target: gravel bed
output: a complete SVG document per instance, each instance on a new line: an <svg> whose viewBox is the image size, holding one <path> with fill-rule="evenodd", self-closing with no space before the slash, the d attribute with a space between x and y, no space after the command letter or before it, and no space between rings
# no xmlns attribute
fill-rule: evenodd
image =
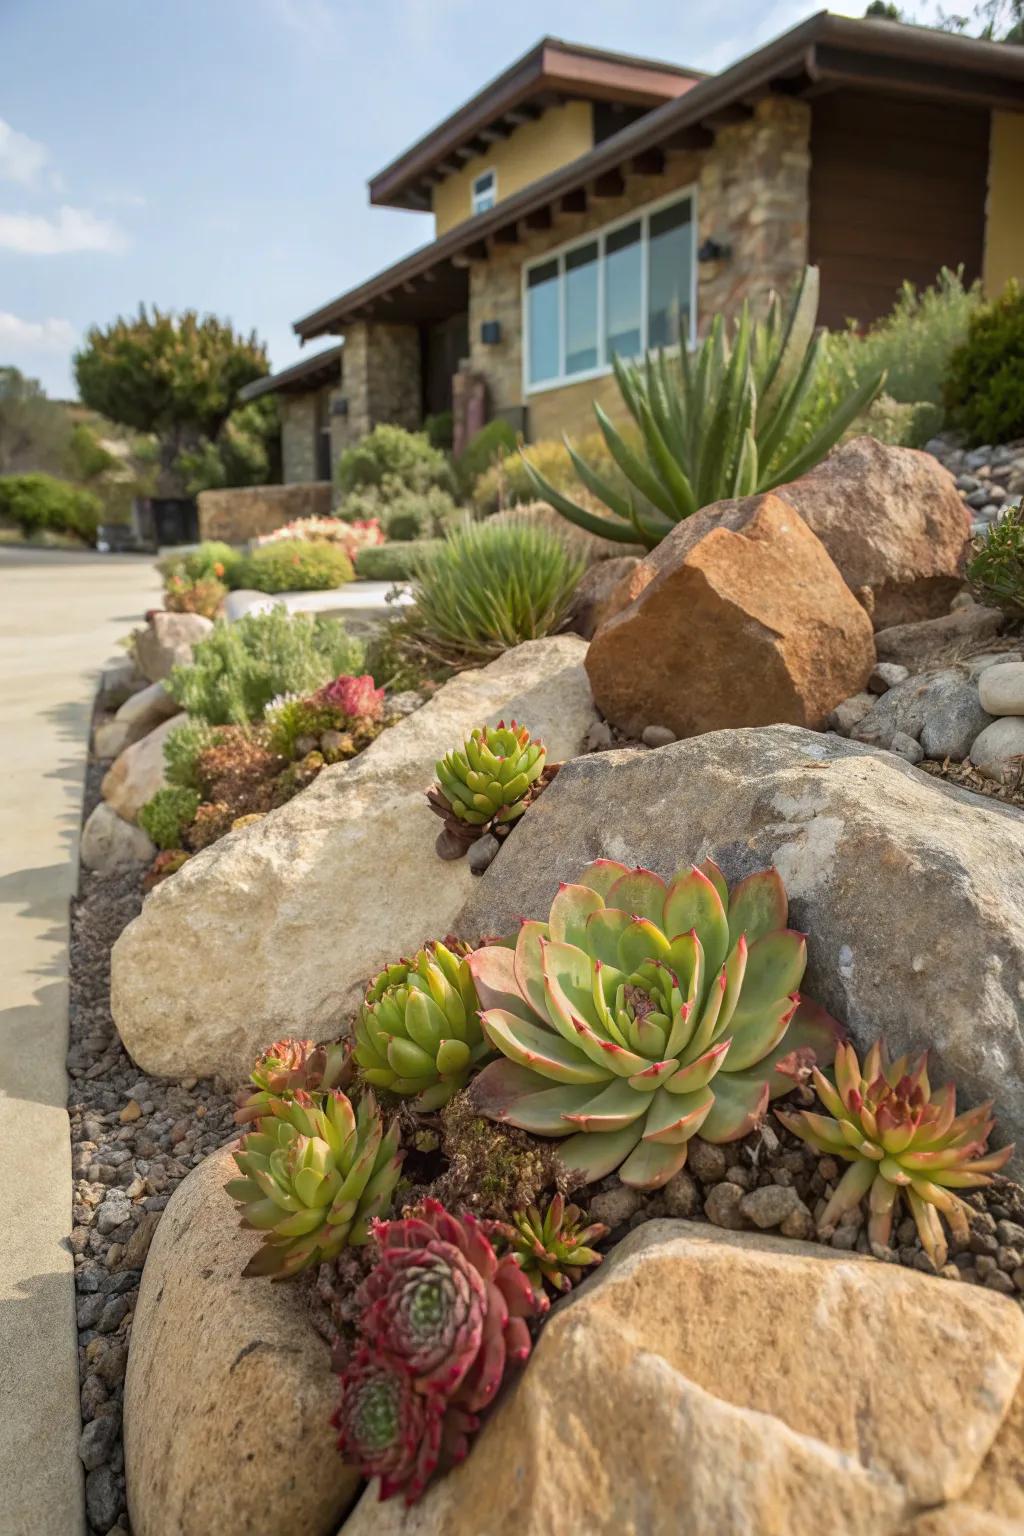
<svg viewBox="0 0 1024 1536"><path fill-rule="evenodd" d="M73 1225L70 1242L74 1254L83 1430L79 1451L86 1475L86 1505L89 1530L97 1536L128 1532L121 1423L123 1385L133 1313L146 1254L163 1210L179 1181L203 1158L234 1135L229 1087L218 1079L177 1083L143 1075L122 1049L109 1010L109 953L115 939L142 907L142 871L131 870L104 877L83 870L71 918L69 1092L73 1183ZM92 810L104 764L90 764L85 811Z"/></svg>

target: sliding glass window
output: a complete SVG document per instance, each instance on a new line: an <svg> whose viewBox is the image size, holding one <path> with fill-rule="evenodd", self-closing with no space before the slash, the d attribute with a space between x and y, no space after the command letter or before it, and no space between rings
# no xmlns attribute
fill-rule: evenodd
<svg viewBox="0 0 1024 1536"><path fill-rule="evenodd" d="M692 338L695 219L691 194L637 213L526 267L524 283L525 382L528 391L608 372L613 357L634 358L653 348L678 345L681 331L688 341Z"/></svg>

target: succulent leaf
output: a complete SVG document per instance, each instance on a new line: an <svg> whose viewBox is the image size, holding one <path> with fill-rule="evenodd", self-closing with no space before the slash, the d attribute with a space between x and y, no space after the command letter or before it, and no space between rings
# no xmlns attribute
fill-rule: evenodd
<svg viewBox="0 0 1024 1536"><path fill-rule="evenodd" d="M548 923L524 922L513 955L506 949L486 945L468 961L481 993L483 1031L505 1060L490 1063L471 1084L470 1095L480 1113L539 1135L566 1138L558 1152L566 1166L590 1181L618 1168L625 1183L658 1188L684 1164L687 1142L697 1130L709 1141L741 1137L764 1115L768 1102L806 1077L815 1061L825 1066L833 1060L839 1028L822 1009L802 1002L797 991L806 962L806 936L785 928L789 906L777 872L765 871L740 882L738 914L718 866L685 869L667 883L652 872L601 859L556 894Z"/></svg>

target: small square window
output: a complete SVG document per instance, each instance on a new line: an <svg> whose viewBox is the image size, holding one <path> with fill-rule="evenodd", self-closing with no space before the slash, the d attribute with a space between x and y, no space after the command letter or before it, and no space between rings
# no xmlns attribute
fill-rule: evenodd
<svg viewBox="0 0 1024 1536"><path fill-rule="evenodd" d="M483 213L496 205L497 182L496 171L491 169L475 177L472 183L471 210L473 215Z"/></svg>

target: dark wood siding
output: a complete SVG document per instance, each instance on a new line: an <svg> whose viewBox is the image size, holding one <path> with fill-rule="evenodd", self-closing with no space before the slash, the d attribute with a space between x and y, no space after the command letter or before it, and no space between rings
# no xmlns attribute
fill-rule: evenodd
<svg viewBox="0 0 1024 1536"><path fill-rule="evenodd" d="M864 325L888 311L904 279L922 287L933 281L940 267L963 265L968 282L980 277L982 265L990 115L985 109L889 99L872 93L840 90L812 101L809 260L821 269L820 323L839 328L851 317Z"/></svg>

